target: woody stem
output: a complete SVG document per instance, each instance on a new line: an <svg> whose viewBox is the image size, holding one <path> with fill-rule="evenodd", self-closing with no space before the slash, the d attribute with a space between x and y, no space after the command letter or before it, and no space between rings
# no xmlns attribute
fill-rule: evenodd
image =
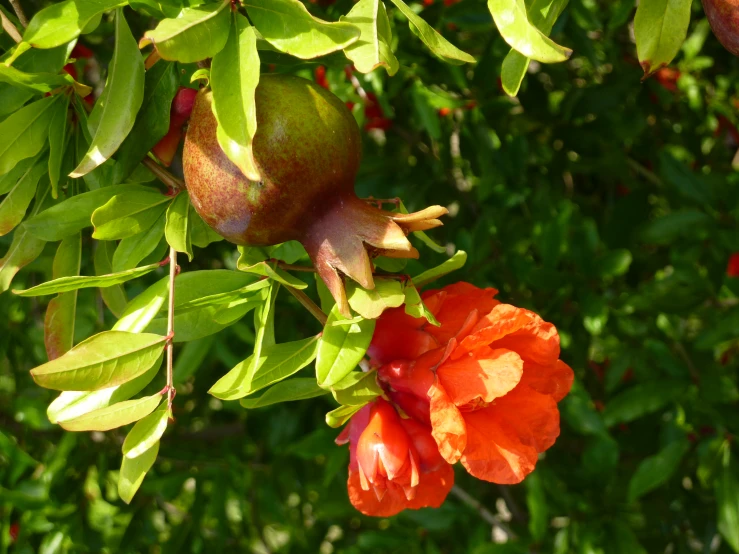
<svg viewBox="0 0 739 554"><path fill-rule="evenodd" d="M176 393L173 382L173 348L174 324L175 278L177 274L177 251L172 247L170 247L169 258L170 263L169 282L168 313L168 317L167 332L168 340L166 348L166 374L167 382L166 386L168 398L168 407L171 412L171 409L173 400Z"/></svg>
<svg viewBox="0 0 739 554"><path fill-rule="evenodd" d="M183 181L164 168L149 157L145 157L142 162L151 172L165 184L176 191L185 189Z"/></svg>
<svg viewBox="0 0 739 554"><path fill-rule="evenodd" d="M28 20L18 0L9 0L9 1L19 20L21 24L24 28L28 26Z"/></svg>
<svg viewBox="0 0 739 554"><path fill-rule="evenodd" d="M517 537L510 527L500 520L500 518L492 513L476 499L457 485L454 485L450 492L465 504L478 512L478 513L485 522L505 533L509 539L516 539Z"/></svg>
<svg viewBox="0 0 739 554"><path fill-rule="evenodd" d="M310 297L302 291L289 286L285 288L322 324L320 325L326 325L327 317L323 312L318 305L316 305Z"/></svg>
<svg viewBox="0 0 739 554"><path fill-rule="evenodd" d="M16 43L20 43L22 40L22 38L18 31L13 24L0 9L0 19L2 22L2 27L10 36Z"/></svg>

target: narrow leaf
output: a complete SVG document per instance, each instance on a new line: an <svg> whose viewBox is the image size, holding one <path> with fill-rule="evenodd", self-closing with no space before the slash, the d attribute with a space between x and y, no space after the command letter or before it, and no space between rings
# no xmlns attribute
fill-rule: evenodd
<svg viewBox="0 0 739 554"><path fill-rule="evenodd" d="M436 267L426 271L411 279L415 287L420 288L429 283L463 267L467 259L467 253L459 249L452 257Z"/></svg>
<svg viewBox="0 0 739 554"><path fill-rule="evenodd" d="M634 20L634 32L639 60L644 72L644 78L648 77L663 67L669 64L678 53L686 37L690 19L692 0L640 0Z"/></svg>
<svg viewBox="0 0 739 554"><path fill-rule="evenodd" d="M135 458L128 458L124 456L123 459L119 476L118 489L118 493L121 499L128 504L130 503L141 484L146 474L151 468L156 460L159 449L159 442L156 442L151 448L141 455Z"/></svg>
<svg viewBox="0 0 739 554"><path fill-rule="evenodd" d="M49 143L50 147L48 163L49 177L51 185L51 194L54 199L58 198L58 188L64 152L68 142L67 138L67 125L69 116L68 111L68 101L65 101L62 109L55 111L53 118L50 122L49 133Z"/></svg>
<svg viewBox="0 0 739 554"><path fill-rule="evenodd" d="M146 266L100 276L71 276L58 278L25 290L13 290L14 293L24 297L33 296L40 296L87 288L97 287L101 288L113 286L142 276L161 267L161 263L154 263Z"/></svg>
<svg viewBox="0 0 739 554"><path fill-rule="evenodd" d="M32 165L24 172L19 176L15 184L11 188L8 193L0 202L0 236L5 235L11 231L22 221L31 202L36 194L37 186L40 179L47 171L47 167L46 159L40 157L35 159Z"/></svg>
<svg viewBox="0 0 739 554"><path fill-rule="evenodd" d="M21 268L35 260L41 253L46 243L30 234L23 224L14 233L12 242L4 257L0 259L0 293L6 291L9 287L15 275Z"/></svg>
<svg viewBox="0 0 739 554"><path fill-rule="evenodd" d="M113 330L124 331L135 333L142 333L164 305L165 302L168 297L169 285L169 277L164 277L156 283L152 285L128 303L119 319L113 327Z"/></svg>
<svg viewBox="0 0 739 554"><path fill-rule="evenodd" d="M110 309L112 313L118 317L122 314L128 302L126 294L122 285L115 285L108 287L104 287L99 289L100 294L106 306ZM115 243L106 241L97 243L94 255L94 266L96 275L101 276L113 273L112 266L112 258L114 254Z"/></svg>
<svg viewBox="0 0 739 554"><path fill-rule="evenodd" d="M48 140L48 129L56 108L61 102L64 95L57 95L44 98L28 105L15 112L0 123L0 136L4 138L0 143L0 175L7 173L19 162L27 158L32 157L39 153Z"/></svg>
<svg viewBox="0 0 739 554"><path fill-rule="evenodd" d="M125 193L115 195L103 205L95 210L90 218L94 227L93 238L100 240L116 240L126 238L148 230L166 210L166 204L172 201L172 199L153 188L140 185L128 185Z"/></svg>
<svg viewBox="0 0 739 554"><path fill-rule="evenodd" d="M146 372L155 362L162 352L166 337L147 333L137 334L118 331L105 331L83 341L61 357L46 363L31 370L31 375L39 386L59 390L93 391L127 382Z"/></svg>
<svg viewBox="0 0 739 554"><path fill-rule="evenodd" d="M370 319L348 325L336 326L332 323L342 319L337 306L334 306L330 313L323 333L319 341L316 365L317 378L319 385L326 388L331 387L346 377L358 364L362 360L371 341L375 326L375 320Z"/></svg>
<svg viewBox="0 0 739 554"><path fill-rule="evenodd" d="M362 408L362 405L354 406L348 405L342 405L326 414L325 419L328 426L333 428L337 428L342 426L357 412Z"/></svg>
<svg viewBox="0 0 739 554"><path fill-rule="evenodd" d="M58 424L68 431L106 431L138 421L153 412L162 400L162 394L157 394L133 400L123 401L88 413L77 418L62 421Z"/></svg>
<svg viewBox="0 0 739 554"><path fill-rule="evenodd" d="M166 218L165 235L167 243L178 252L186 253L190 262L193 258L190 230L190 215L191 211L189 195L186 191L181 191L168 206L166 212Z"/></svg>
<svg viewBox="0 0 739 554"><path fill-rule="evenodd" d="M377 397L383 394L383 391L377 383L376 375L376 371L366 372L353 371L333 387L331 392L337 402L342 405L357 406L363 406Z"/></svg>
<svg viewBox="0 0 739 554"><path fill-rule="evenodd" d="M295 401L313 398L324 395L328 393L324 388L319 387L314 378L294 378L280 382L269 388L260 397L245 398L240 400L241 406L248 409L260 408L282 402Z"/></svg>
<svg viewBox="0 0 739 554"><path fill-rule="evenodd" d="M237 262L237 268L241 271L267 277L286 286L297 289L303 289L307 288L307 284L286 271L281 269L274 263L270 263L266 261L261 262L251 265L247 265L248 262L244 261L246 255L244 250L240 248L241 254Z"/></svg>
<svg viewBox="0 0 739 554"><path fill-rule="evenodd" d="M657 454L646 458L639 464L629 483L628 492L628 500L632 502L669 480L679 466L683 457L690 447L690 443L684 438L671 443Z"/></svg>
<svg viewBox="0 0 739 554"><path fill-rule="evenodd" d="M137 422L125 438L122 449L124 456L132 459L141 456L160 440L166 429L171 413L165 400L154 412L153 412Z"/></svg>
<svg viewBox="0 0 739 554"><path fill-rule="evenodd" d="M524 0L488 0L488 8L503 39L513 48L526 57L545 63L553 63L565 61L570 57L572 51L555 43L539 30L529 21Z"/></svg>
<svg viewBox="0 0 739 554"><path fill-rule="evenodd" d="M718 530L726 541L735 552L739 552L739 481L731 466L724 468L714 484L718 512L717 523Z"/></svg>
<svg viewBox="0 0 739 554"><path fill-rule="evenodd" d="M255 32L245 17L235 13L228 40L225 46L212 60L210 79L213 95L212 109L218 123L217 132L217 139L222 149L247 178L253 181L260 181L260 175L253 156L252 142L257 129L255 91L259 81L260 66Z"/></svg>
<svg viewBox="0 0 739 554"><path fill-rule="evenodd" d="M95 105L88 121L92 138L91 145L84 158L70 176L80 177L90 172L111 157L121 144L133 127L136 115L143 101L144 85L144 64L134 39L123 15L122 9L118 9L116 14L115 29L115 44L113 57L110 63L105 88Z"/></svg>
<svg viewBox="0 0 739 554"><path fill-rule="evenodd" d="M411 30L419 37L435 56L448 63L456 65L460 65L465 62L470 63L475 63L476 61L474 57L459 49L448 41L419 16L406 4L401 0L391 0L395 6L399 9L408 20Z"/></svg>
<svg viewBox="0 0 739 554"><path fill-rule="evenodd" d="M313 17L299 0L246 0L243 5L247 8L248 16L264 39L280 51L302 59L310 59L322 56L342 49L357 41L361 31L355 26L345 22L330 23Z"/></svg>
<svg viewBox="0 0 739 554"><path fill-rule="evenodd" d="M223 2L207 4L191 8L183 8L176 18L162 20L154 30L147 31L138 45L142 48L152 42L162 59L177 61L184 63L192 63L214 57L226 44L229 32L230 0L224 0Z"/></svg>
<svg viewBox="0 0 739 554"><path fill-rule="evenodd" d="M4 82L19 87L29 89L36 92L47 93L63 86L72 86L77 94L82 97L89 95L92 91L91 87L76 82L70 74L38 73L28 73L21 71L14 67L0 64L0 82Z"/></svg>
<svg viewBox="0 0 739 554"><path fill-rule="evenodd" d="M44 342L49 360L56 359L71 349L73 345L76 311L77 291L71 291L60 295L49 302L46 312L44 323ZM53 261L52 275L54 279L69 276L79 275L81 260L81 236L77 234L66 238L60 243Z"/></svg>
<svg viewBox="0 0 739 554"><path fill-rule="evenodd" d="M165 229L165 215L162 213L152 226L147 230L121 240L115 250L112 259L112 272L118 272L134 268L144 259L155 251L162 241Z"/></svg>

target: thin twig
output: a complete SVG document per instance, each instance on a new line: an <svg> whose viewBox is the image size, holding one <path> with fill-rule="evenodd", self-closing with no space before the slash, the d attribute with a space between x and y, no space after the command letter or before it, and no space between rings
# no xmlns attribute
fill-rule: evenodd
<svg viewBox="0 0 739 554"><path fill-rule="evenodd" d="M168 398L168 408L171 414L172 405L176 392L173 382L173 349L174 327L174 312L175 290L175 278L178 272L177 261L177 251L171 246L169 256L170 260L169 287L168 310L168 319L167 334L168 340L166 348L167 350L166 373L167 381L166 387Z"/></svg>
<svg viewBox="0 0 739 554"><path fill-rule="evenodd" d="M498 485L498 488L504 500L514 519L518 522L524 524L527 522L527 517L525 513L520 509L517 503L510 492L509 487L502 485Z"/></svg>
<svg viewBox="0 0 739 554"><path fill-rule="evenodd" d="M645 167L634 159L627 157L627 165L637 173L653 184L659 187L663 186L662 180L653 172Z"/></svg>
<svg viewBox="0 0 739 554"><path fill-rule="evenodd" d="M273 262L276 262L277 267L286 270L290 271L307 272L315 273L316 269L311 266L305 266L289 264L275 259Z"/></svg>
<svg viewBox="0 0 739 554"><path fill-rule="evenodd" d="M18 0L9 0L9 1L15 12L22 26L25 28L28 26L28 20Z"/></svg>
<svg viewBox="0 0 739 554"><path fill-rule="evenodd" d="M150 158L149 157L145 157L142 162L151 172L165 184L176 191L181 190L185 188L183 181L175 176L170 172Z"/></svg>
<svg viewBox="0 0 739 554"><path fill-rule="evenodd" d="M2 21L2 25L3 29L7 32L16 43L20 43L22 40L22 38L15 26L0 9L0 18Z"/></svg>
<svg viewBox="0 0 739 554"><path fill-rule="evenodd" d="M318 305L317 305L302 291L288 286L287 290L318 320L322 325L326 325L327 317L323 312Z"/></svg>
<svg viewBox="0 0 739 554"><path fill-rule="evenodd" d="M517 538L516 534L512 531L508 525L501 521L499 517L495 515L491 512L476 499L457 485L454 485L450 492L465 504L477 511L483 520L490 525L498 529L507 535L509 539L515 539Z"/></svg>
<svg viewBox="0 0 739 554"><path fill-rule="evenodd" d="M683 360L688 368L690 374L694 383L699 385L700 379L700 374L689 355L682 343L676 341L674 344L674 348Z"/></svg>

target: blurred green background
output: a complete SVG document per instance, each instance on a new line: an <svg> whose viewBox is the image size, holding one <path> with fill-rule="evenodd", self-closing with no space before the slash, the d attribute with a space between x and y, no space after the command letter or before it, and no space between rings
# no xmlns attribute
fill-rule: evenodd
<svg viewBox="0 0 739 554"><path fill-rule="evenodd" d="M394 8L388 6L402 69L391 79L382 71L348 80L342 62L318 73L343 100L351 102L364 133L364 160L356 185L359 196L401 197L410 210L437 203L450 207L444 226L430 234L448 249L440 254L419 243L423 262L408 262L407 273L438 264L458 248L470 254L466 266L440 283L463 280L500 289L498 299L536 311L560 329L563 359L575 370L576 384L561 405L562 434L524 484L504 487L477 481L458 471L459 489L441 508L410 511L389 519L364 518L350 506L346 491L348 449L332 444L337 432L324 424L324 413L335 406L326 397L250 411L207 395L207 390L222 374L251 353L253 335L250 316L214 335L175 348L176 420L163 439L159 458L130 507L117 499L116 478L124 432L70 434L47 422L45 410L55 393L35 386L27 370L47 360L42 339L46 299L22 299L5 292L0 304L0 553L330 552L623 554L739 552L739 465L734 438L739 431L739 278L726 274L731 254L739 251L739 176L731 166L738 146L739 61L720 47L695 1L688 38L673 66L643 83L630 30L635 0L572 0L554 27L553 39L575 50L570 61L555 65L532 64L517 99L508 98L499 87L500 65L509 48L495 31L484 1L434 1L419 7L424 18L480 61L476 66L448 66L429 55ZM317 333L321 328L288 294L280 293L276 316L278 340L293 340ZM115 322L93 288L80 291L75 335L79 341ZM95 64L82 81L98 83L112 52L112 22L105 16L99 29L80 40L95 51ZM180 261L183 271L236 266L235 247L222 242L197 250L194 262ZM23 288L50 279L54 245L16 277L12 288ZM314 14L333 21L351 9L351 0L307 5ZM265 65L263 71L291 71L313 79L317 64ZM135 36L154 26L152 18L125 10ZM129 299L162 276L159 272L125 285ZM83 235L83 274L93 274L90 233ZM376 105L365 108L355 85L359 84ZM41 6L23 2L29 15ZM11 241L0 237L2 254Z"/></svg>

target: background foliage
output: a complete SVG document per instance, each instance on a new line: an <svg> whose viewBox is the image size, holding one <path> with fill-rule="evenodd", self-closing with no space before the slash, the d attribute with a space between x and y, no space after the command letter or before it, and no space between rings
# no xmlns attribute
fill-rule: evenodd
<svg viewBox="0 0 739 554"><path fill-rule="evenodd" d="M510 488L476 482L460 471L456 483L481 504L451 496L441 509L405 513L385 521L362 517L348 503L345 481L348 452L332 443L337 432L325 426L324 413L336 405L327 397L252 410L207 395L213 382L252 352L254 337L249 317L218 333L176 346L174 423L163 438L159 459L130 506L119 500L116 485L124 432L69 433L49 423L45 411L54 394L35 385L27 370L46 361L42 326L47 299L0 295L0 552L219 552L228 549L258 552L556 553L739 552L739 466L736 455L739 348L739 278L726 275L729 256L739 250L739 189L732 163L739 141L736 112L739 63L713 38L698 1L693 4L688 36L671 68L643 82L631 29L634 1L571 0L553 27L552 38L575 51L568 62L549 65L532 62L516 99L501 90L500 67L510 48L497 33L483 1L435 1L413 6L429 22L479 63L452 67L429 55L394 7L388 6L400 69L391 79L383 71L347 76L343 61L316 72L316 63L281 65L263 58L262 71L290 71L323 81L353 108L364 132L364 160L356 185L359 196L402 197L409 210L437 203L450 207L444 227L432 233L448 250L444 254L423 248L424 266L410 261L405 271L414 274L460 248L470 255L464 269L445 278L499 288L499 299L534 310L560 329L563 359L575 369L576 385L562 404L562 436L524 483ZM115 44L112 13L80 41L95 51L92 66L78 60L79 80L101 90ZM281 292L276 305L277 341L296 340L317 333L321 327L289 296ZM115 323L95 288L79 291L74 343ZM180 256L183 271L236 267L235 247L221 241L196 250L191 262ZM15 277L12 288L23 289L50 279L56 245L51 243ZM143 0L124 12L135 38L155 27L158 3ZM306 4L315 15L334 22L352 8L350 0ZM129 299L165 275L164 267L125 285ZM90 233L83 232L82 275L95 275ZM13 235L0 237L2 253L10 247ZM491 515L508 529L491 532ZM357 84L375 104L366 109ZM42 6L30 1L23 4L30 15ZM9 50L14 43L3 33L0 46Z"/></svg>

